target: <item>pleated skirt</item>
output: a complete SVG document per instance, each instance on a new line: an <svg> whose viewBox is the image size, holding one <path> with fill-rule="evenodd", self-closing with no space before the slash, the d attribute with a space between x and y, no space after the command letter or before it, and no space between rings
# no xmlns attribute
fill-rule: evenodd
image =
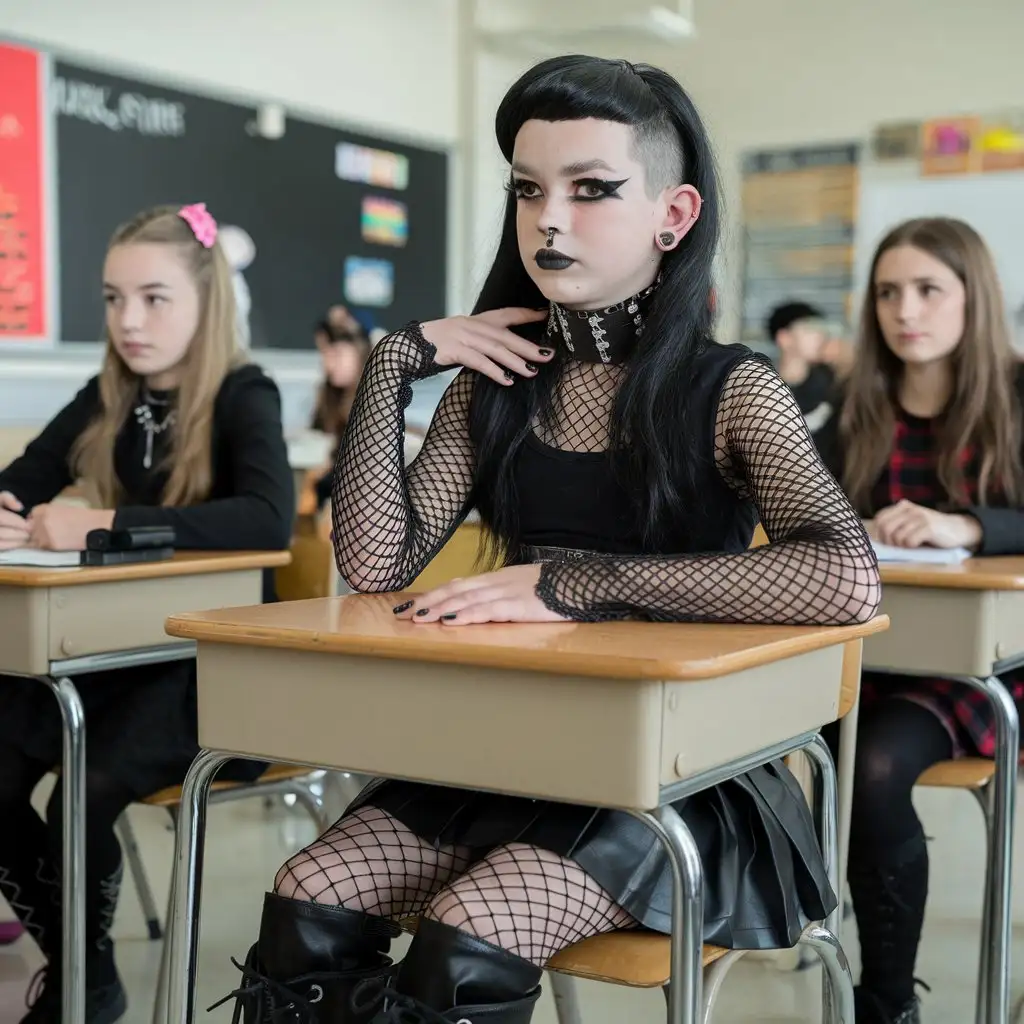
<svg viewBox="0 0 1024 1024"><path fill-rule="evenodd" d="M673 804L694 836L704 870L704 942L732 949L773 949L794 946L807 923L825 918L838 904L828 881L809 809L795 778L780 760ZM671 931L671 868L660 842L643 822L623 812L408 782L377 779L368 784L346 813L371 805L389 813L428 844L468 846L474 862L505 843L525 843L573 860L644 927L664 934Z"/></svg>

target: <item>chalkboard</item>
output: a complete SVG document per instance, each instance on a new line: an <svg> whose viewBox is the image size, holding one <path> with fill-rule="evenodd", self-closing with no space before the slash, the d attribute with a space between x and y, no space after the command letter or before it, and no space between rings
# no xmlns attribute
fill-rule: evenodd
<svg viewBox="0 0 1024 1024"><path fill-rule="evenodd" d="M309 348L313 323L331 303L344 302L375 325L391 330L413 319L431 319L445 314L447 231L447 154L288 116L284 136L272 141L254 132L255 108L55 61L49 97L56 126L61 332L64 341L95 342L102 334L101 270L109 238L116 227L141 210L157 204L204 202L220 223L239 226L255 241L256 257L243 273L251 301L250 324L252 348Z"/></svg>

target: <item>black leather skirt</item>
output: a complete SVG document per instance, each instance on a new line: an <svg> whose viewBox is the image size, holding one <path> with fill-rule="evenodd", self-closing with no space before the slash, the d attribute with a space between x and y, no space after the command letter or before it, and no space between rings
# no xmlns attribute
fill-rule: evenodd
<svg viewBox="0 0 1024 1024"><path fill-rule="evenodd" d="M796 780L780 760L673 804L694 836L704 869L704 942L734 949L770 949L794 946L807 922L825 918L838 902L828 882L809 810ZM469 846L476 861L501 844L525 842L574 860L620 905L648 929L668 934L671 926L671 868L660 843L644 823L623 812L401 781L373 780L346 812L370 805L388 812L428 844Z"/></svg>

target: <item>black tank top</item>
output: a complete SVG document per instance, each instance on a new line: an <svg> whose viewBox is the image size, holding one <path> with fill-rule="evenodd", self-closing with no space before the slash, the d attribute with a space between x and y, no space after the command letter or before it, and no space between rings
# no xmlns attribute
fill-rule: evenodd
<svg viewBox="0 0 1024 1024"><path fill-rule="evenodd" d="M690 389L679 400L700 408L693 420L701 426L697 449L704 454L697 467L696 482L687 515L681 514L679 525L656 550L644 543L640 526L641 495L628 490L614 478L608 452L573 452L547 446L531 433L516 455L514 469L523 545L541 547L555 547L614 554L659 554L743 551L749 546L758 515L751 500L743 499L725 483L714 463L715 422L721 390L730 371L741 361L756 356L745 346L712 344L699 359Z"/></svg>

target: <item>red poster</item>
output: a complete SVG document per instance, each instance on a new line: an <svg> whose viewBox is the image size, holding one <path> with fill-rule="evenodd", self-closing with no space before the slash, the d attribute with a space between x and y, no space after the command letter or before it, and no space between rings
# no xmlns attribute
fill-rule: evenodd
<svg viewBox="0 0 1024 1024"><path fill-rule="evenodd" d="M41 57L36 51L0 43L0 338L43 337L47 332L46 320L44 207L43 196L44 169L42 143L43 123L41 73Z"/></svg>

